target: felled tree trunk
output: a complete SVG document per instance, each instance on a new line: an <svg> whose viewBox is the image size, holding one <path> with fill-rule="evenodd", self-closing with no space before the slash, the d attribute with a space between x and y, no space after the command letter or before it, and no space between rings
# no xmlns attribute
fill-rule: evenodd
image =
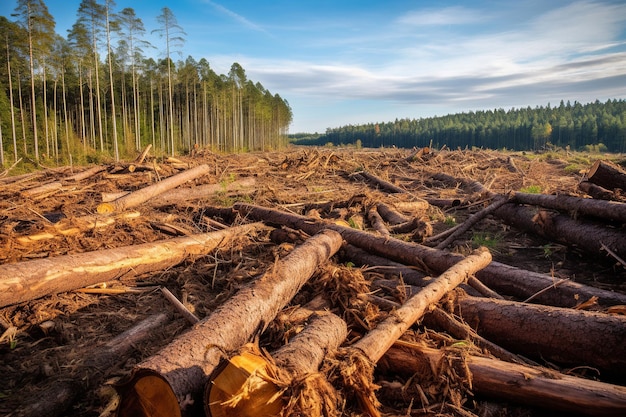
<svg viewBox="0 0 626 417"><path fill-rule="evenodd" d="M598 185L592 183L588 181L581 181L578 185L579 189L595 199L606 200L616 200L617 198L616 194L612 191L604 188Z"/></svg>
<svg viewBox="0 0 626 417"><path fill-rule="evenodd" d="M233 207L243 217L276 225L282 225L295 229L299 229L309 234L313 234L323 229L330 229L339 232L347 242L365 250L407 265L425 266L437 272L442 272L460 260L461 256L448 252L393 238L386 239L369 233L303 216L243 203L236 203ZM520 269L493 261L489 265L480 271L476 275L484 284L502 294L508 294L524 299L554 285L554 280L551 276ZM544 303L565 307L575 306L581 299L588 299L595 296L601 305L626 304L626 295L583 285L575 282L565 281L553 290L545 291L534 299L538 303Z"/></svg>
<svg viewBox="0 0 626 417"><path fill-rule="evenodd" d="M101 203L97 208L98 213L107 213L124 210L125 209L135 207L166 191L174 188L190 180L200 177L209 173L211 169L208 165L204 164L172 176L164 180L131 193L109 203Z"/></svg>
<svg viewBox="0 0 626 417"><path fill-rule="evenodd" d="M619 165L607 160L597 160L592 166L587 174L587 180L602 187L610 190L621 189L622 191L626 191L626 172Z"/></svg>
<svg viewBox="0 0 626 417"><path fill-rule="evenodd" d="M25 403L16 412L15 416L26 417L55 417L64 413L74 402L79 396L99 383L108 370L117 366L128 357L137 343L153 336L153 333L166 324L170 318L164 312L148 317L102 346L93 348L86 352L89 356L80 366L80 378L60 378L38 393L35 398L24 399Z"/></svg>
<svg viewBox="0 0 626 417"><path fill-rule="evenodd" d="M181 335L155 355L138 364L126 382L118 388L121 398L117 416L126 417L164 415L179 416L192 410L189 406L195 402L196 408L200 407L202 390L211 374L216 368L225 354L240 348L276 316L279 311L286 305L307 281L321 263L325 262L338 250L342 243L341 235L333 231L323 231L296 248L283 259L278 260L261 278L248 287L241 290L218 308L210 315L198 323L189 331Z"/></svg>
<svg viewBox="0 0 626 417"><path fill-rule="evenodd" d="M457 314L483 337L515 352L535 358L541 358L570 366L589 366L600 369L602 374L623 375L626 371L626 318L622 316L586 311L483 298L471 297L467 296L458 298Z"/></svg>
<svg viewBox="0 0 626 417"><path fill-rule="evenodd" d="M107 169L105 166L97 165L75 174L71 176L64 178L64 181L72 182L77 182L95 175Z"/></svg>
<svg viewBox="0 0 626 417"><path fill-rule="evenodd" d="M607 220L612 220L626 224L626 204L622 203L602 200L583 198L565 195L528 194L528 193L514 192L511 197L511 201L522 204L530 204L581 215L590 216Z"/></svg>
<svg viewBox="0 0 626 417"><path fill-rule="evenodd" d="M488 250L484 250L468 256L449 268L437 278L414 295L375 328L350 347L361 350L372 362L377 362L384 354L409 327L423 316L429 306L437 302L448 292L455 288L473 274L487 266L491 261L491 255Z"/></svg>
<svg viewBox="0 0 626 417"><path fill-rule="evenodd" d="M47 295L68 291L102 282L135 276L148 272L168 268L176 265L191 255L209 253L216 248L225 244L235 237L260 227L261 223L256 223L213 232L136 245L28 261L11 264L0 265L0 307L34 299Z"/></svg>
<svg viewBox="0 0 626 417"><path fill-rule="evenodd" d="M462 355L460 351L450 350L437 350L413 343L408 352L405 348L394 347L388 350L381 364L390 371L410 375L420 375L433 373L446 358L451 361L460 374L468 374L465 369L469 369L472 390L476 393L533 406L592 416L623 416L626 412L626 387L609 384L562 374L548 369L531 367L478 356Z"/></svg>
<svg viewBox="0 0 626 417"><path fill-rule="evenodd" d="M152 206L163 206L171 204L202 199L212 196L219 192L227 191L228 192L240 190L252 187L257 183L254 177L247 177L224 185L220 184L211 184L203 185L191 188L183 188L170 190L150 200L148 204Z"/></svg>
<svg viewBox="0 0 626 417"><path fill-rule="evenodd" d="M347 336L347 326L343 319L330 312L312 316L302 331L296 335L285 345L271 354L275 363L271 364L261 355L249 359L245 356L231 358L228 365L211 378L205 389L204 404L206 415L213 417L240 415L275 415L279 411L285 412L285 406L293 407L301 411L311 411L310 408L333 408L333 404L320 404L319 400L323 400L323 395L315 399L307 399L293 391L301 384L306 384L306 377L316 373L327 354L335 351ZM292 387L292 396L288 405L282 401L279 395L281 387L277 386L275 382ZM268 368L275 368L279 371L268 372L278 376L267 378ZM316 387L312 387L307 390L310 396L314 391ZM231 366L240 361L243 366ZM293 411L283 415L294 415Z"/></svg>

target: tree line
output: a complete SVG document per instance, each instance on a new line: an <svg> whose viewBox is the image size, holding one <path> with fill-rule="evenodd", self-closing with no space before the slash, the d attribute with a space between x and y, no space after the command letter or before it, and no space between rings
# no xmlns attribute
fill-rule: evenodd
<svg viewBox="0 0 626 417"><path fill-rule="evenodd" d="M86 162L95 158L131 156L150 143L157 154L177 154L198 146L221 152L276 149L285 145L287 131L292 119L292 111L287 101L247 78L244 68L239 63L233 63L228 74L217 74L204 57L198 61L189 55L185 60L174 61L173 57L180 54L186 35L170 8L164 7L157 19L158 28L154 31L163 42L156 48L145 40L146 31L142 21L130 7L116 12L114 0L82 0L76 13L77 19L65 38L55 33L55 21L43 0L19 0L11 19L0 15L0 162L1 166L24 157L37 163L44 158L59 163ZM164 58L155 60L146 53L159 48Z"/></svg>
<svg viewBox="0 0 626 417"><path fill-rule="evenodd" d="M330 143L335 145L348 144L357 144L368 147L393 146L409 148L426 146L441 147L445 145L451 148L480 147L492 149L539 150L549 146L555 146L577 150L591 146L611 152L626 152L626 101L614 99L604 103L597 101L583 105L576 101L572 104L561 101L558 107L542 106L506 110L500 109L481 111L473 111L437 117L414 119L397 119L392 122L357 125L348 125L336 128L329 128L322 136L296 141L300 144L324 145Z"/></svg>

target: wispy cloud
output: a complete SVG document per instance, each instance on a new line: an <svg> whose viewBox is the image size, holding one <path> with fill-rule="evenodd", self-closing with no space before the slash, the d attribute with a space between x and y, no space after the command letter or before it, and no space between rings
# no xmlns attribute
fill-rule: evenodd
<svg viewBox="0 0 626 417"><path fill-rule="evenodd" d="M226 15L242 25L250 29L260 32L264 33L269 34L269 32L259 25L251 21L245 17L217 3L210 0L202 0L207 4L214 8L221 13Z"/></svg>
<svg viewBox="0 0 626 417"><path fill-rule="evenodd" d="M461 6L453 6L440 9L427 9L413 10L398 18L396 23L415 26L445 26L458 25L473 24L486 21L486 14L481 12Z"/></svg>

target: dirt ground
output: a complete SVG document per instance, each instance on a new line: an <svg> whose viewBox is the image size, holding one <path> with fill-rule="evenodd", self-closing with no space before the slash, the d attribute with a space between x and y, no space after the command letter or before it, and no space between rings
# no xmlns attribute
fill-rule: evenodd
<svg viewBox="0 0 626 417"><path fill-rule="evenodd" d="M126 164L110 164L105 171L75 183L62 182L62 186L42 194L28 195L25 190L64 179L74 173L70 168L42 170L38 175L0 184L0 265L158 241L163 239L215 230L221 225L241 224L247 220L228 214L234 202L244 202L285 211L347 222L350 226L374 232L367 220L366 209L378 201L393 205L402 199L459 200L458 206L432 204L418 216L435 235L463 221L490 203L457 187L452 187L432 179L433 174L441 173L482 183L494 193L520 191L584 196L576 187L596 157L562 152L508 154L484 150L435 151L408 161L409 149L304 148L293 147L281 152L220 155L206 151L174 161L151 157L131 173ZM87 372L97 374L97 382L78 398L71 407L57 415L76 416L110 415L116 396L111 385L128 374L135 365L158 351L190 327L158 290L162 286L168 288L201 320L240 288L254 280L295 245L275 241L269 228L238 238L228 249L193 257L170 269L105 283L107 289L119 292L70 291L0 308L0 373L4 378L0 391L0 415L16 415L23 404L38 400L43 389L60 381L88 381ZM460 236L446 249L466 255L479 246L486 246L498 262L626 294L626 267L610 257L590 254L516 230L491 215ZM381 369L373 372L383 415L535 416L556 414L525 404L517 404L472 393L465 376L450 373L436 377L403 377ZM393 273L384 274L370 265L363 268L338 254L311 279L290 305L302 305L318 295L332 296L332 310L347 321L350 333L345 344L355 340L385 316L390 308L372 303L360 295L375 291L378 296L397 303L404 301L399 291L373 289L375 279L393 277ZM220 184L222 188L209 197L156 206L147 202L131 209L139 214L104 227L87 227L75 233L59 234L54 223L78 224L80 219L95 214L104 194L138 190L200 163L210 165L211 173L184 185ZM107 369L86 370L84 364L97 348L145 318L165 310L174 313L168 323ZM433 347L449 346L459 341L437 329L416 324L408 335ZM290 335L287 325L270 326L258 342L271 353ZM366 171L407 191L402 195L388 192L354 174ZM357 402L346 401L343 415L362 415ZM422 240L412 232L394 235L403 240ZM52 237L29 241L20 238L50 232ZM243 179L253 179L253 186L228 187ZM593 373L578 372L581 376L602 379ZM556 364L541 363L560 370Z"/></svg>

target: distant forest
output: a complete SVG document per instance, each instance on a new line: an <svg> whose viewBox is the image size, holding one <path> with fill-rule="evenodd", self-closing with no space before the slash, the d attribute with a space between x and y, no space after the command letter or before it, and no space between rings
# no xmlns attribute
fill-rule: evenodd
<svg viewBox="0 0 626 417"><path fill-rule="evenodd" d="M82 0L76 13L76 21L65 38L55 33L55 22L43 0L18 0L12 20L0 15L0 167L13 163L21 158L36 163L82 163L103 158L133 157L149 143L156 155L173 155L190 150L195 145L223 152L276 149L286 145L288 128L292 119L292 111L287 101L247 78L241 65L233 63L227 75L217 75L204 57L198 61L190 56L183 61L175 61L173 57L180 54L186 34L169 8L165 7L157 18L158 29L154 30L163 42L151 46L144 38L144 24L131 7L115 11L113 0ZM148 53L164 57L158 60L149 57Z"/></svg>
<svg viewBox="0 0 626 417"><path fill-rule="evenodd" d="M549 146L556 146L573 150L596 149L612 152L626 152L626 101L614 99L604 103L597 101L588 104L561 102L558 107L546 106L505 110L500 109L453 114L445 116L414 119L397 119L393 122L352 125L328 129L325 134L318 137L295 137L297 144L325 145L330 143L334 145L351 144L368 147L394 146L407 148L428 146L441 147L445 145L452 149L470 147L517 150L539 150Z"/></svg>

